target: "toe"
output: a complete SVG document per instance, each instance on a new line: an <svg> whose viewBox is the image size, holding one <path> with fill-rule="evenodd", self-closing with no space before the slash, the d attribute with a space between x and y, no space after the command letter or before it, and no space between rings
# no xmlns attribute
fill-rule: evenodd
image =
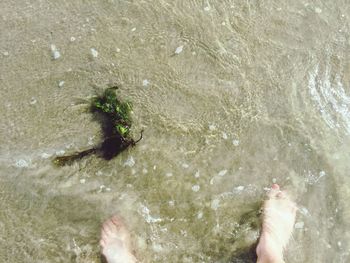
<svg viewBox="0 0 350 263"><path fill-rule="evenodd" d="M102 231L102 235L105 236L110 236L112 233L112 231L108 224L106 222L103 224Z"/></svg>
<svg viewBox="0 0 350 263"><path fill-rule="evenodd" d="M111 238L115 236L117 232L117 228L111 220L107 220L103 225L101 235L107 238Z"/></svg>
<svg viewBox="0 0 350 263"><path fill-rule="evenodd" d="M280 188L278 184L273 184L272 187L272 189L276 190L280 190Z"/></svg>
<svg viewBox="0 0 350 263"><path fill-rule="evenodd" d="M270 198L276 198L277 196L281 191L280 192L280 188L277 184L273 184L267 195Z"/></svg>
<svg viewBox="0 0 350 263"><path fill-rule="evenodd" d="M113 216L111 219L111 221L118 230L120 230L118 229L124 226L124 225L123 221L120 217L116 216Z"/></svg>

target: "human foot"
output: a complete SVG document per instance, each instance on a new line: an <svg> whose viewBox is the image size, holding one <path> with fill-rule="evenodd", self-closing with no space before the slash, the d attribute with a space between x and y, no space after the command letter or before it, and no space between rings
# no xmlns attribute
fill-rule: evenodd
<svg viewBox="0 0 350 263"><path fill-rule="evenodd" d="M101 238L100 243L102 250L103 255L106 259L108 263L134 263L137 261L131 251L130 235L122 219L118 216L114 216L109 219L103 224L101 232Z"/></svg>
<svg viewBox="0 0 350 263"><path fill-rule="evenodd" d="M256 251L258 258L258 263L274 263L283 262L283 250L287 244L291 236L294 224L295 223L296 207L295 203L291 200L285 192L280 190L280 187L275 183L268 194L268 200L265 201L263 208L263 218L262 231Z"/></svg>

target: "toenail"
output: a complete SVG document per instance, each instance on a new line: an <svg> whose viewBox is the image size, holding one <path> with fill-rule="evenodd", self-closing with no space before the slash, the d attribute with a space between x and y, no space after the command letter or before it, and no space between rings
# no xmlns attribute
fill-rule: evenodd
<svg viewBox="0 0 350 263"><path fill-rule="evenodd" d="M278 184L273 184L272 187L272 189L276 190L280 188Z"/></svg>

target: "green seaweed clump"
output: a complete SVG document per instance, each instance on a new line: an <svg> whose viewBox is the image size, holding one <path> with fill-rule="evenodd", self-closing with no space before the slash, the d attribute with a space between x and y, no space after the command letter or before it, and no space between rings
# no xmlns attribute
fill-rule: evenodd
<svg viewBox="0 0 350 263"><path fill-rule="evenodd" d="M120 135L123 137L129 137L131 124L131 120L130 113L132 110L132 105L129 101L123 102L118 99L114 88L110 88L104 91L103 96L93 99L92 104L92 111L98 111L106 115L110 120L113 124L114 129L112 131L114 135Z"/></svg>
<svg viewBox="0 0 350 263"><path fill-rule="evenodd" d="M91 101L90 111L94 114L95 119L101 123L104 141L99 146L86 150L72 154L72 155L56 157L53 161L56 165L61 166L73 163L75 161L93 153L96 153L108 161L130 146L135 146L142 138L142 130L140 138L136 141L130 135L131 131L132 121L131 117L132 105L129 101L123 101L118 98L116 92L117 87L113 87L105 90L101 96L94 97Z"/></svg>

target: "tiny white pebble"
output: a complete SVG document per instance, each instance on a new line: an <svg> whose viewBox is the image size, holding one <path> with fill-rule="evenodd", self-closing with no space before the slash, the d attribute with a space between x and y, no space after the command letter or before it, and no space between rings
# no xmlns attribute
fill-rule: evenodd
<svg viewBox="0 0 350 263"><path fill-rule="evenodd" d="M216 126L212 124L210 125L209 126L209 130L212 131L216 130Z"/></svg>
<svg viewBox="0 0 350 263"><path fill-rule="evenodd" d="M28 167L29 165L29 164L26 160L22 159L20 159L16 161L16 166L22 168Z"/></svg>
<svg viewBox="0 0 350 263"><path fill-rule="evenodd" d="M59 156L63 156L65 153L65 151L63 150L58 150L60 151L56 151L56 155Z"/></svg>
<svg viewBox="0 0 350 263"><path fill-rule="evenodd" d="M3 53L4 56L8 56L9 54L10 53L6 51L4 52Z"/></svg>
<svg viewBox="0 0 350 263"><path fill-rule="evenodd" d="M193 184L192 189L194 192L198 192L200 190L200 186L198 185L194 185Z"/></svg>
<svg viewBox="0 0 350 263"><path fill-rule="evenodd" d="M343 15L342 13L341 17L345 17L344 13Z"/></svg>
<svg viewBox="0 0 350 263"><path fill-rule="evenodd" d="M107 187L106 190L106 191L110 192L108 191L111 191L111 188Z"/></svg>
<svg viewBox="0 0 350 263"><path fill-rule="evenodd" d="M80 179L80 183L83 184L85 184L86 180L87 179Z"/></svg>
<svg viewBox="0 0 350 263"><path fill-rule="evenodd" d="M99 191L98 191L100 194L103 190L104 189L107 187L105 185L101 185L99 188Z"/></svg>
<svg viewBox="0 0 350 263"><path fill-rule="evenodd" d="M136 27L135 27L131 29L132 32L136 31Z"/></svg>
<svg viewBox="0 0 350 263"><path fill-rule="evenodd" d="M210 11L210 7L208 6L207 6L203 9L206 11Z"/></svg>
<svg viewBox="0 0 350 263"><path fill-rule="evenodd" d="M240 140L233 140L232 143L234 146L238 146L240 142L238 141Z"/></svg>
<svg viewBox="0 0 350 263"><path fill-rule="evenodd" d="M325 171L320 171L319 174L320 177L322 177L326 175Z"/></svg>
<svg viewBox="0 0 350 263"><path fill-rule="evenodd" d="M133 166L135 165L135 161L133 157L131 156L124 162L124 166L134 167Z"/></svg>
<svg viewBox="0 0 350 263"><path fill-rule="evenodd" d="M60 58L61 55L60 52L59 52L54 44L51 44L51 47L52 55L55 60L59 58Z"/></svg>
<svg viewBox="0 0 350 263"><path fill-rule="evenodd" d="M60 58L60 56L61 56L59 51L55 50L54 52L53 50L53 57L56 61L56 59Z"/></svg>
<svg viewBox="0 0 350 263"><path fill-rule="evenodd" d="M74 42L76 39L73 35L70 39L71 42Z"/></svg>
<svg viewBox="0 0 350 263"><path fill-rule="evenodd" d="M310 214L307 208L303 207L299 208L299 210L301 213L302 214L305 216L309 216Z"/></svg>
<svg viewBox="0 0 350 263"><path fill-rule="evenodd" d="M98 52L95 48L91 48L90 50L92 55L94 58L98 57Z"/></svg>
<svg viewBox="0 0 350 263"><path fill-rule="evenodd" d="M59 81L58 85L60 88L64 86L65 82L66 81Z"/></svg>
<svg viewBox="0 0 350 263"><path fill-rule="evenodd" d="M116 52L119 53L121 51L120 48L116 48Z"/></svg>
<svg viewBox="0 0 350 263"><path fill-rule="evenodd" d="M233 189L236 191L240 191L244 190L245 187L243 186L238 186Z"/></svg>
<svg viewBox="0 0 350 263"><path fill-rule="evenodd" d="M277 181L276 177L275 179L274 177L272 180L273 183L276 183Z"/></svg>
<svg viewBox="0 0 350 263"><path fill-rule="evenodd" d="M172 201L169 201L169 205L172 206L174 206L175 202L174 204L174 201L170 200Z"/></svg>
<svg viewBox="0 0 350 263"><path fill-rule="evenodd" d="M149 81L146 79L144 79L142 83L143 86L148 86L149 85Z"/></svg>
<svg viewBox="0 0 350 263"><path fill-rule="evenodd" d="M228 139L228 135L224 132L222 133L222 137L225 141L226 140Z"/></svg>
<svg viewBox="0 0 350 263"><path fill-rule="evenodd" d="M47 153L42 153L41 156L41 158L46 159L50 158L52 155Z"/></svg>
<svg viewBox="0 0 350 263"><path fill-rule="evenodd" d="M212 185L214 184L214 178L215 177L211 178L210 183L209 181L210 185Z"/></svg>
<svg viewBox="0 0 350 263"><path fill-rule="evenodd" d="M293 144L289 143L288 142L288 146L291 146Z"/></svg>
<svg viewBox="0 0 350 263"><path fill-rule="evenodd" d="M224 26L227 24L224 22L220 23Z"/></svg>
<svg viewBox="0 0 350 263"><path fill-rule="evenodd" d="M95 174L98 176L102 176L103 175L102 171L99 171Z"/></svg>
<svg viewBox="0 0 350 263"><path fill-rule="evenodd" d="M143 168L142 172L143 174L147 174L148 172L149 171L145 168Z"/></svg>
<svg viewBox="0 0 350 263"><path fill-rule="evenodd" d="M185 170L186 169L190 167L189 166L187 163L183 163L182 166Z"/></svg>
<svg viewBox="0 0 350 263"><path fill-rule="evenodd" d="M338 241L337 244L340 248L342 245L341 241Z"/></svg>
<svg viewBox="0 0 350 263"><path fill-rule="evenodd" d="M317 7L316 9L315 7L315 12L319 14L320 13L322 12L322 9Z"/></svg>
<svg viewBox="0 0 350 263"><path fill-rule="evenodd" d="M175 54L178 54L182 52L183 51L183 47L185 46L182 45L178 47L177 47L175 51Z"/></svg>
<svg viewBox="0 0 350 263"><path fill-rule="evenodd" d="M37 103L37 99L36 101L35 97L32 97L32 98L30 102L31 105L33 105Z"/></svg>
<svg viewBox="0 0 350 263"><path fill-rule="evenodd" d="M199 178L200 177L200 173L201 172L197 171L194 176L195 178Z"/></svg>
<svg viewBox="0 0 350 263"><path fill-rule="evenodd" d="M220 171L219 171L218 175L220 176L224 176L227 172L227 170L222 170Z"/></svg>
<svg viewBox="0 0 350 263"><path fill-rule="evenodd" d="M166 175L168 177L172 177L173 175L173 173L169 172L167 172Z"/></svg>
<svg viewBox="0 0 350 263"><path fill-rule="evenodd" d="M294 227L296 228L294 229L300 229L304 228L304 222L300 221L302 222L297 222Z"/></svg>
<svg viewBox="0 0 350 263"><path fill-rule="evenodd" d="M88 140L88 145L94 145L94 140L93 142L94 136L91 137L89 137Z"/></svg>
<svg viewBox="0 0 350 263"><path fill-rule="evenodd" d="M203 216L203 212L199 212L197 216L198 219L201 219Z"/></svg>
<svg viewBox="0 0 350 263"><path fill-rule="evenodd" d="M193 50L192 55L196 55L196 52L194 51Z"/></svg>

